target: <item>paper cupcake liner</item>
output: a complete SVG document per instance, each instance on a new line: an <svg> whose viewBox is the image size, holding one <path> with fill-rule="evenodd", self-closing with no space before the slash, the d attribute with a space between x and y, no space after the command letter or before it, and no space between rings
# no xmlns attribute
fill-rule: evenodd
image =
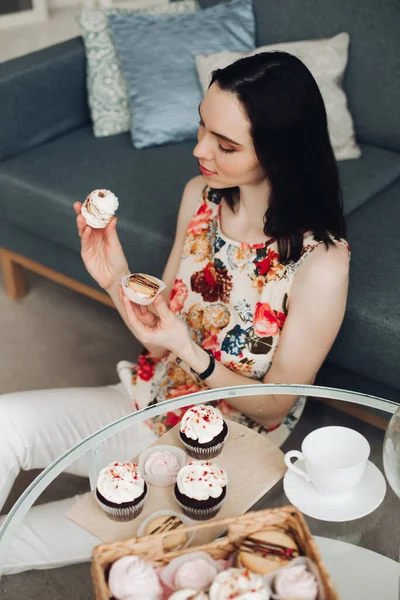
<svg viewBox="0 0 400 600"><path fill-rule="evenodd" d="M176 500L181 507L185 515L194 520L201 521L208 520L214 517L219 511L223 504L223 500L216 505L210 508L205 509L201 509L189 507L183 504L175 497Z"/></svg>
<svg viewBox="0 0 400 600"><path fill-rule="evenodd" d="M225 440L214 446L206 448L199 446L195 447L188 444L183 441L181 437L180 438L181 442L185 447L189 456L197 460L208 460L217 457L221 453L224 446Z"/></svg>
<svg viewBox="0 0 400 600"><path fill-rule="evenodd" d="M153 297L149 298L144 295L135 293L127 284L129 277L134 274L132 273L123 277L121 281L122 288L125 295L133 302L142 305L149 305L153 303L155 299L166 287L164 283L159 279L157 277L151 276L156 282L159 286L157 293Z"/></svg>
<svg viewBox="0 0 400 600"><path fill-rule="evenodd" d="M144 504L145 498L144 498L138 503L130 507L120 508L116 506L112 507L106 505L102 503L96 493L95 495L96 501L102 509L107 514L109 518L115 521L121 522L125 522L130 521L136 518L141 513Z"/></svg>
<svg viewBox="0 0 400 600"><path fill-rule="evenodd" d="M184 466L186 462L186 456L184 451L177 447L165 445L155 445L157 446L152 446L144 450L139 456L138 467L140 475L144 478L146 482L156 487L167 487L172 485L176 482L177 476L177 472L175 475L171 474L164 477L153 477L145 475L144 467L146 461L152 453L159 451L168 451L176 457L179 463L180 468Z"/></svg>
<svg viewBox="0 0 400 600"><path fill-rule="evenodd" d="M159 516L174 516L180 519L184 525L188 526L193 525L193 521L183 514L172 510L165 509L165 510L156 511L147 517L140 525L138 529L137 536L139 537L147 535L146 532L146 527L151 521ZM188 539L186 543L181 547L183 548L188 546L192 540L196 532L191 532L186 534Z"/></svg>

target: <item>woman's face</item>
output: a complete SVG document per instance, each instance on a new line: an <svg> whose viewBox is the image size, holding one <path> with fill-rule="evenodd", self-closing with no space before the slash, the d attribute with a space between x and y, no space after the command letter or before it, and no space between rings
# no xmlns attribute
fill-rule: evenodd
<svg viewBox="0 0 400 600"><path fill-rule="evenodd" d="M200 119L198 134L198 142L193 152L194 156L198 159L201 172L208 185L217 189L256 184L266 179L265 174L258 161L255 151L250 131L250 124L239 101L232 93L221 90L215 82L206 93L199 107Z"/></svg>

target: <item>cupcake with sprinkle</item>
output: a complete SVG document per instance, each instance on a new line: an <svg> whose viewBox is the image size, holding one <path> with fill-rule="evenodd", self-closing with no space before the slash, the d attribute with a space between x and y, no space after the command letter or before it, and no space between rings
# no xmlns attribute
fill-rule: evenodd
<svg viewBox="0 0 400 600"><path fill-rule="evenodd" d="M188 454L193 458L199 460L208 460L216 457L221 453L228 433L228 427L219 410L211 405L198 405L192 407L185 412L180 424L180 438Z"/></svg>
<svg viewBox="0 0 400 600"><path fill-rule="evenodd" d="M101 470L98 477L97 486L95 494L97 502L102 509L110 518L116 521L130 521L139 515L142 510L147 491L147 485L143 478L139 473L138 466L136 463L127 462L123 463L119 462L114 462Z"/></svg>

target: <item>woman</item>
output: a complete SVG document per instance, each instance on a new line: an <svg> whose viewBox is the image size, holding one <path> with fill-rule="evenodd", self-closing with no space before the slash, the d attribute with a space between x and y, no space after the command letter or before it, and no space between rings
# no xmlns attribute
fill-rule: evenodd
<svg viewBox="0 0 400 600"><path fill-rule="evenodd" d="M166 288L149 309L129 302L122 294L119 281L136 265L128 265L117 235L115 218L104 231L89 228L80 213L81 203L75 204L83 261L96 282L109 293L128 327L146 349L131 377L129 362L118 365L123 384L103 388L3 395L1 404L11 425L5 460L8 471L0 474L3 502L19 469L45 466L82 437L133 410L133 402L139 407L202 389L245 384L282 383L311 384L334 341L344 317L348 285L349 257L336 163L329 140L325 108L318 88L310 72L298 59L284 52L258 54L215 72L209 88L199 108L200 120L195 154L202 174L187 183L180 206L175 241L163 275ZM53 565L85 559L97 540L64 519L62 528L59 524L70 500L45 505L48 524L50 507L58 530L57 542L50 540L39 556L34 552L34 531L41 507L34 508L23 532L25 556L16 538L10 559L10 570L47 564L51 560ZM223 413L269 436L279 432L276 441L282 442L305 403L292 396L262 396L229 399L218 404ZM183 416L179 413L166 413L149 423L143 422L113 440L114 459L128 447L132 456ZM85 474L85 466L80 460L69 471ZM54 441L48 433L53 429L64 434ZM73 418L73 431L63 424Z"/></svg>

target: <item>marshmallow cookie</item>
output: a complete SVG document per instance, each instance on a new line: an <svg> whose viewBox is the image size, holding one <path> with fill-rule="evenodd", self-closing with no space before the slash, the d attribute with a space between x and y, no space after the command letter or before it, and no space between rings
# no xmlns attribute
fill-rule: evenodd
<svg viewBox="0 0 400 600"><path fill-rule="evenodd" d="M109 224L115 213L119 205L118 199L111 191L104 189L99 189L91 192L87 197L82 206L81 213L90 227L97 229L105 228Z"/></svg>
<svg viewBox="0 0 400 600"><path fill-rule="evenodd" d="M108 579L108 586L114 600L160 600L163 596L163 590L156 572L152 565L144 560L137 556L124 556L115 562L111 567Z"/></svg>

